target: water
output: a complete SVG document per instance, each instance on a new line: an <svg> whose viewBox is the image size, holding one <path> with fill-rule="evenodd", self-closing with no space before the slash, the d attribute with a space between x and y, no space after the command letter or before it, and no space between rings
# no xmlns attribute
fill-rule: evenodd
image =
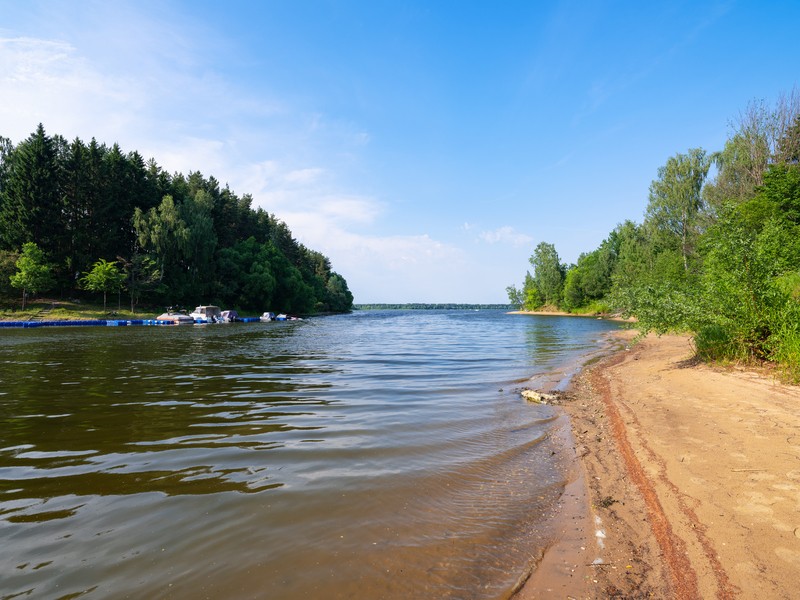
<svg viewBox="0 0 800 600"><path fill-rule="evenodd" d="M582 356L596 350L610 323L589 319L505 315L498 311L369 311L292 323L205 325L165 328L70 328L2 331L0 341L0 597L93 598L504 598L546 542L546 528L564 484L560 449L552 434L560 418L557 409L522 402L517 391L532 376L568 372Z"/></svg>

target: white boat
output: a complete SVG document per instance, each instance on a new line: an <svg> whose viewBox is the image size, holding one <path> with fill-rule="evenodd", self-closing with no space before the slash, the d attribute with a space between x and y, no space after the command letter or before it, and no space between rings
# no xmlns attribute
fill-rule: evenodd
<svg viewBox="0 0 800 600"><path fill-rule="evenodd" d="M222 311L221 311L220 307L211 305L203 305L201 306L197 306L189 316L196 322L205 323L213 323L220 320Z"/></svg>
<svg viewBox="0 0 800 600"><path fill-rule="evenodd" d="M177 325L190 324L194 324L194 318L184 313L173 313L169 311L158 316L155 320L164 324L173 324Z"/></svg>
<svg viewBox="0 0 800 600"><path fill-rule="evenodd" d="M275 318L275 320L280 321L286 321L288 318L286 314L280 313Z"/></svg>
<svg viewBox="0 0 800 600"><path fill-rule="evenodd" d="M276 319L276 317L274 313L270 312L265 312L260 316L259 320L262 322L270 322Z"/></svg>
<svg viewBox="0 0 800 600"><path fill-rule="evenodd" d="M219 321L224 322L234 322L239 320L238 312L234 310L226 310L221 312L219 319Z"/></svg>

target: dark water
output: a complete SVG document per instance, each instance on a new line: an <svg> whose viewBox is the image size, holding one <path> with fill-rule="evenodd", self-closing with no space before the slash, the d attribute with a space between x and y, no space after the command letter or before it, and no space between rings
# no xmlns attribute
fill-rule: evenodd
<svg viewBox="0 0 800 600"><path fill-rule="evenodd" d="M205 326L8 330L0 332L0 598L22 597L157 598L504 598L529 564L564 484L552 431L558 414L554 408L527 404L514 392L534 374L559 372L596 348L612 324L590 319L516 316L494 311L466 312L370 312L291 323L209 325Z"/></svg>

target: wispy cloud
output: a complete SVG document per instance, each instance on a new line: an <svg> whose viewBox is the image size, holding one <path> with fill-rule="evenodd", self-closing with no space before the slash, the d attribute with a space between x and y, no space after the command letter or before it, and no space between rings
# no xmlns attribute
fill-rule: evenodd
<svg viewBox="0 0 800 600"><path fill-rule="evenodd" d="M490 244L509 244L515 247L519 247L529 245L533 240L532 236L516 231L512 226L505 226L494 230L481 232L478 237L483 241Z"/></svg>
<svg viewBox="0 0 800 600"><path fill-rule="evenodd" d="M4 128L3 134L16 142L27 136L42 121L48 129L58 128L71 134L100 119L100 130L111 121L119 123L125 113L109 110L115 106L125 106L129 115L134 114L140 100L134 87L122 77L102 75L68 42L17 37L0 39L0 95L4 99L0 105L0 121ZM101 120L98 115L108 115Z"/></svg>
<svg viewBox="0 0 800 600"><path fill-rule="evenodd" d="M454 301L464 294L463 289L471 279L471 265L466 255L459 247L436 240L428 235L402 235L382 236L356 232L351 226L355 218L351 212L347 222L332 218L322 212L287 212L282 215L300 241L332 258L334 269L345 275L357 301L409 302L425 299L432 301ZM430 293L442 293L441 290L450 290L448 295L433 299Z"/></svg>

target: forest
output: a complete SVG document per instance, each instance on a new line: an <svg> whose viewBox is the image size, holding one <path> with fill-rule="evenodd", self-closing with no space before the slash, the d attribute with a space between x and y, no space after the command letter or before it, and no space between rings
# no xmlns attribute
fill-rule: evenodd
<svg viewBox="0 0 800 600"><path fill-rule="evenodd" d="M124 293L133 313L138 305L156 307L213 304L245 311L269 310L299 314L350 311L353 297L344 278L332 270L330 259L295 240L286 224L261 208L253 208L250 194L239 196L227 186L222 187L216 179L197 172L168 174L152 159L145 161L137 151L124 153L117 143L109 147L92 139L88 144L77 138L70 143L60 135L49 136L41 123L33 134L16 146L8 139L0 137L0 297L11 304L44 292L53 298L97 300L101 295Z"/></svg>
<svg viewBox="0 0 800 600"><path fill-rule="evenodd" d="M577 313L614 313L634 317L642 333L690 332L699 358L706 360L775 363L788 379L800 383L800 95L795 89L772 104L754 100L731 123L731 132L722 149L713 153L697 148L669 157L651 184L642 223L628 220L616 226L595 250L581 254L575 264L562 264L554 244L539 242L530 258L531 267L521 287L507 287L510 302L527 310L564 310Z"/></svg>

